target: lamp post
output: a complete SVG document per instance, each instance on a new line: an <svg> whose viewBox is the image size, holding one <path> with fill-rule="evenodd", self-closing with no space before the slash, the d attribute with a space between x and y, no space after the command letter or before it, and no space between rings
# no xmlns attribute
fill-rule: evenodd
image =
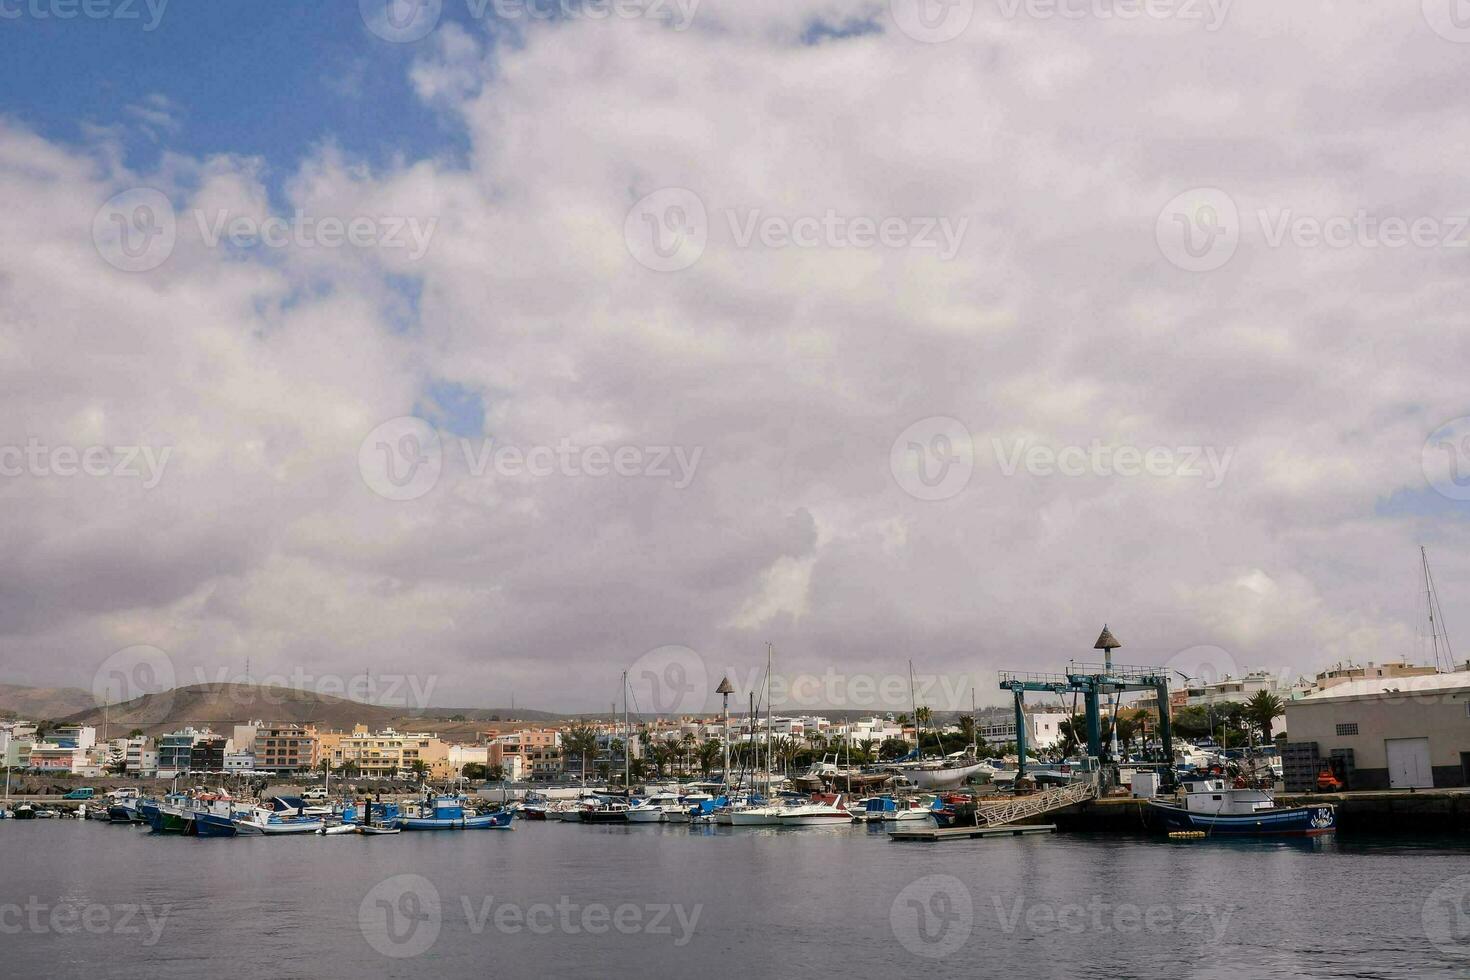
<svg viewBox="0 0 1470 980"><path fill-rule="evenodd" d="M723 760L722 781L728 788L729 782L730 754L729 741L729 697L735 690L726 676L721 681L716 690L722 697L723 735Z"/></svg>
<svg viewBox="0 0 1470 980"><path fill-rule="evenodd" d="M1110 631L1106 623L1093 649L1103 650L1105 659L1104 670L1105 677L1110 677L1113 668L1112 657L1112 651L1122 646ZM1111 747L1111 754L1115 761L1119 755L1118 732L1118 713L1120 706L1115 694L1114 702Z"/></svg>

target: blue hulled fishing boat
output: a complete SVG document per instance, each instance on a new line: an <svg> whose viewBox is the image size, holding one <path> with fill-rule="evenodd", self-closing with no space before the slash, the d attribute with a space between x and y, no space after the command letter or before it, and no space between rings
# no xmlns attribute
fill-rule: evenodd
<svg viewBox="0 0 1470 980"><path fill-rule="evenodd" d="M433 797L409 808L397 820L397 826L404 830L430 830L511 829L513 811L507 810L481 814L465 808L463 799L457 797Z"/></svg>
<svg viewBox="0 0 1470 980"><path fill-rule="evenodd" d="M1235 836L1318 835L1333 832L1336 825L1335 807L1329 803L1279 808L1269 792L1240 786L1227 786L1224 779L1211 779L1185 783L1178 802L1150 801L1151 811L1169 832L1203 832L1210 835Z"/></svg>

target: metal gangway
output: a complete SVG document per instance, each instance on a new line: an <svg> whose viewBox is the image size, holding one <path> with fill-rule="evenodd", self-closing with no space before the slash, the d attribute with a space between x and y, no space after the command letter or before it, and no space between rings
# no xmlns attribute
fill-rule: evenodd
<svg viewBox="0 0 1470 980"><path fill-rule="evenodd" d="M977 822L984 826L996 826L1013 822L1081 803L1096 798L1099 793L1095 774L1092 779L1075 783L1023 797L1018 797L1012 802L995 806L977 807Z"/></svg>

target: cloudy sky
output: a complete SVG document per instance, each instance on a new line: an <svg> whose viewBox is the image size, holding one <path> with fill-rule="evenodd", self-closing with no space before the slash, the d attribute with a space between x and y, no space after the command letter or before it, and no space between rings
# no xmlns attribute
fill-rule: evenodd
<svg viewBox="0 0 1470 980"><path fill-rule="evenodd" d="M1427 545L1451 633L1470 653L1470 502L1467 282L1470 23L1451 2L988 0L689 0L573 6L470 0L362 0L297 11L284 4L6 0L0 7L0 524L0 682L87 686L110 674L178 681L275 678L437 704L606 708L630 668L651 705L663 684L705 692L731 667L742 701L771 641L782 679L810 676L841 707L903 706L910 657L940 707L997 702L996 669L1060 670L1111 623L1127 663L1309 671L1335 661L1426 657L1418 547Z"/></svg>

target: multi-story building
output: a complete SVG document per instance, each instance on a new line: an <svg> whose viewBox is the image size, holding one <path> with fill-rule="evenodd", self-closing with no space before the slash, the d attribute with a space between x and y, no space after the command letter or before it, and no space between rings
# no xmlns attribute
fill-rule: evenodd
<svg viewBox="0 0 1470 980"><path fill-rule="evenodd" d="M1067 720L1067 714L1058 712L1038 712L1026 711L1025 716L1027 724L1027 751L1050 749L1062 740L1061 724ZM1013 716L1011 719L980 724L976 732L978 741L993 748L1017 741L1016 723Z"/></svg>
<svg viewBox="0 0 1470 980"><path fill-rule="evenodd" d="M223 759L223 768L226 773L240 773L251 772L256 769L256 761L252 748L247 747L244 751L234 750L225 752Z"/></svg>
<svg viewBox="0 0 1470 980"><path fill-rule="evenodd" d="M125 763L127 774L151 778L158 771L158 753L147 737L137 736L127 740Z"/></svg>
<svg viewBox="0 0 1470 980"><path fill-rule="evenodd" d="M190 726L183 730L159 736L157 743L157 775L161 778L168 779L190 770L194 743L200 739L213 736L212 732L196 730Z"/></svg>
<svg viewBox="0 0 1470 980"><path fill-rule="evenodd" d="M31 769L47 773L71 772L81 759L85 758L84 751L73 746L43 741L32 743L26 765Z"/></svg>
<svg viewBox="0 0 1470 980"><path fill-rule="evenodd" d="M317 736L320 748L320 758L338 769L352 763L361 775L368 778L391 778L412 773L416 762L422 762L427 774L433 778L449 778L457 773L450 763L450 747L432 733L399 733L390 729L377 733L370 733L365 726L357 725L351 733L324 733Z"/></svg>
<svg viewBox="0 0 1470 980"><path fill-rule="evenodd" d="M294 772L314 769L318 763L318 737L314 727L298 724L267 724L256 728L253 744L254 763L258 769L276 772Z"/></svg>
<svg viewBox="0 0 1470 980"><path fill-rule="evenodd" d="M560 732L553 729L526 729L496 736L488 745L488 766L500 765L506 769L507 778L520 778L511 774L514 769L531 778L552 778L562 771L563 757ZM639 758L640 747L635 739L632 757Z"/></svg>
<svg viewBox="0 0 1470 980"><path fill-rule="evenodd" d="M219 736L206 736L196 740L191 749L189 769L195 772L224 772L224 762L227 740Z"/></svg>
<svg viewBox="0 0 1470 980"><path fill-rule="evenodd" d="M1295 696L1303 696L1354 681L1432 676L1438 673L1437 668L1409 664L1405 661L1396 661L1379 664L1370 661L1366 666L1340 663L1316 674L1312 686L1304 690L1298 690Z"/></svg>

